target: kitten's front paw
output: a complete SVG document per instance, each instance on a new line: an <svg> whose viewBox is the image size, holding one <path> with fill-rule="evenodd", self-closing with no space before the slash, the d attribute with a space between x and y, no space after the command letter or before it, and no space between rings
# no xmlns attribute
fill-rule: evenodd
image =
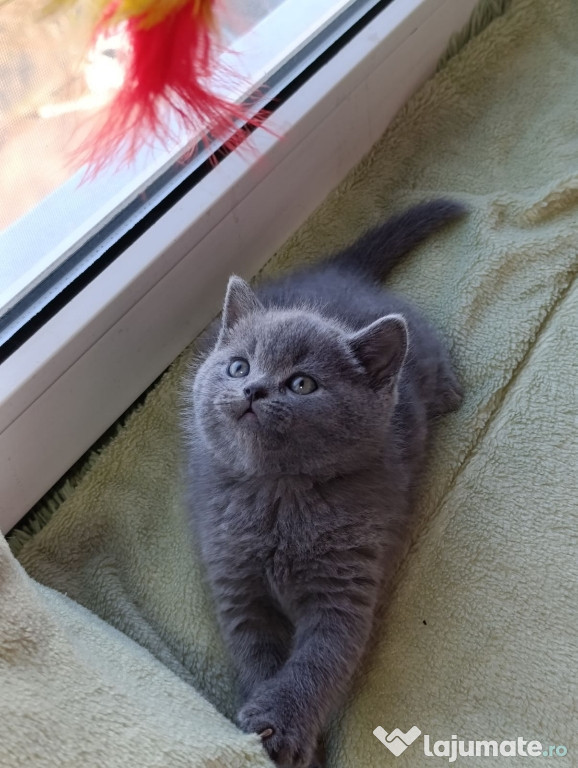
<svg viewBox="0 0 578 768"><path fill-rule="evenodd" d="M292 692L283 686L267 682L258 687L249 700L240 710L237 717L239 725L244 731L262 734L263 745L274 762L283 768L309 768L313 763L317 734L311 732L311 722L302 711Z"/></svg>

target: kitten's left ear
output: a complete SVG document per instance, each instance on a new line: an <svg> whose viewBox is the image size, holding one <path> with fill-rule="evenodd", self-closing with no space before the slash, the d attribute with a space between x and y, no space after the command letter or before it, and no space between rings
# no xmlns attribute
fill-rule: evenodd
<svg viewBox="0 0 578 768"><path fill-rule="evenodd" d="M369 375L373 387L379 389L393 382L400 370L405 358L408 346L408 334L407 325L402 315L392 314L381 318L347 338L352 351Z"/></svg>
<svg viewBox="0 0 578 768"><path fill-rule="evenodd" d="M264 308L248 284L240 277L233 275L229 280L224 303L219 341L221 341L224 335L243 317L249 314L262 310Z"/></svg>

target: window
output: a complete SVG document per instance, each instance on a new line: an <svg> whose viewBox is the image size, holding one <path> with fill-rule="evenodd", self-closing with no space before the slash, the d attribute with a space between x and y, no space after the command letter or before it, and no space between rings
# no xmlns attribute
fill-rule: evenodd
<svg viewBox="0 0 578 768"><path fill-rule="evenodd" d="M82 182L83 172L71 172L69 147L90 131L91 125L122 82L123 32L99 38L84 57L77 23L87 3L72 5L72 11L45 19L31 17L27 0L9 0L0 5L0 99L0 345L6 342L59 293L106 254L117 240L158 206L168 193L199 169L218 147L200 142L201 136L181 136L172 147L157 144L142 150L129 167L103 169L94 180ZM256 108L271 100L376 2L347 0L225 0L219 13L222 36L227 49L219 63L241 74L237 83L217 84L227 97L239 101L252 97Z"/></svg>
<svg viewBox="0 0 578 768"><path fill-rule="evenodd" d="M269 86L268 98L280 94L268 122L272 131L256 131L252 136L254 151L248 157L233 151L214 167L195 156L200 168L180 165L175 149L154 184L143 170L143 192L127 203L126 190L110 188L89 194L72 179L58 179L58 187L39 201L30 200L27 211L0 235L0 273L13 260L48 253L48 230L59 221L71 254L16 305L15 328L41 304L55 297L0 349L0 531L9 530L167 367L219 311L226 282L232 272L251 278L373 146L399 109L433 71L452 33L462 29L478 0L396 0L365 4L359 0L339 6L328 2L320 34L311 25L297 34L288 17L278 29L289 34L284 48L280 36L262 35L273 55L272 76L268 77L266 63L260 71ZM248 62L262 49L249 42L293 8L305 9L293 22L304 21L306 11L319 10L323 1L285 0L236 42L245 44ZM81 199L94 217L80 247L72 214ZM56 279L60 271L77 267L82 253L97 260L65 289ZM0 35L6 32L4 10L20 0L0 0ZM4 142L8 123L4 89L0 91ZM103 203L120 211L99 218L96 206ZM0 78L17 59L1 55ZM49 162L45 148L34 149L37 165ZM39 119L30 107L19 130ZM20 162L18 152L3 156L8 164ZM12 191L3 187L0 211ZM4 316L4 338L12 332L5 323L12 311ZM7 47L17 38L4 36ZM0 277L0 293L8 287Z"/></svg>

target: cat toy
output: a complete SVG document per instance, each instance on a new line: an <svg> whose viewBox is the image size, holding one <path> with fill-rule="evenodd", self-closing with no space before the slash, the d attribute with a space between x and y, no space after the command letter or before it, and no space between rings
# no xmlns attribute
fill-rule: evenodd
<svg viewBox="0 0 578 768"><path fill-rule="evenodd" d="M122 46L114 51L122 66L122 82L105 108L100 123L79 149L77 158L88 165L89 175L94 175L104 166L113 162L130 163L141 148L159 141L166 146L183 135L192 139L200 134L212 137L229 148L240 142L238 126L248 124L255 126L261 123L264 115L251 116L246 106L237 104L216 92L211 86L211 78L215 73L219 49L216 0L90 0L90 7L94 12L93 42L111 35L123 40ZM53 0L47 7L48 12L71 5L80 0ZM228 78L234 78L233 73L227 72Z"/></svg>

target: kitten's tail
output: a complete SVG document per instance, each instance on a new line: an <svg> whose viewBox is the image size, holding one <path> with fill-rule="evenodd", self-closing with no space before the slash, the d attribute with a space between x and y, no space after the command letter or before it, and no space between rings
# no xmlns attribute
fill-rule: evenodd
<svg viewBox="0 0 578 768"><path fill-rule="evenodd" d="M368 232L351 246L331 257L329 263L358 272L371 279L380 281L384 280L400 258L417 246L422 241L445 225L463 216L467 211L466 207L460 203L447 199L440 198L432 201L419 204L399 215L393 217Z"/></svg>

